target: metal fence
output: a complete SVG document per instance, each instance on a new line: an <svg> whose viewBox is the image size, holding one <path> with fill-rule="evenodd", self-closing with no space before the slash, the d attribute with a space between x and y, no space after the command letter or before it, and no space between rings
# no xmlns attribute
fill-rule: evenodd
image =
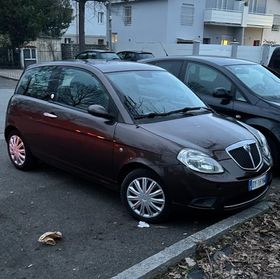
<svg viewBox="0 0 280 279"><path fill-rule="evenodd" d="M0 68L19 68L20 66L20 54L19 50L14 50L7 48L0 48Z"/></svg>

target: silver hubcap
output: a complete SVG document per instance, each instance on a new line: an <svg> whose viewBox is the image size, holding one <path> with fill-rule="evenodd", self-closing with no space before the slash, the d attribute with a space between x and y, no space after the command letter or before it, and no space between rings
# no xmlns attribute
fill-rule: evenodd
<svg viewBox="0 0 280 279"><path fill-rule="evenodd" d="M24 144L20 137L16 135L14 135L10 138L9 143L9 150L11 158L16 165L21 166L24 164L26 157L26 152Z"/></svg>
<svg viewBox="0 0 280 279"><path fill-rule="evenodd" d="M158 215L163 211L165 204L165 196L163 191L161 187L157 182L152 179L146 177L142 177L134 180L129 184L127 191L127 197L128 203L131 208L136 214L146 218L156 217Z"/></svg>

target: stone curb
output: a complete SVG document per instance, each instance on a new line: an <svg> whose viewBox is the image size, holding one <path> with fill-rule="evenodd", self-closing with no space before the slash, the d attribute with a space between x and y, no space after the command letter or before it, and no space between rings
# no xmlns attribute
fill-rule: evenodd
<svg viewBox="0 0 280 279"><path fill-rule="evenodd" d="M194 253L197 243L203 242L210 243L216 239L220 235L250 219L266 211L272 206L271 202L263 201L230 217L206 228L166 248L160 252L146 259L122 272L111 278L114 279L142 279L151 278L164 272L171 266L177 263L185 257Z"/></svg>

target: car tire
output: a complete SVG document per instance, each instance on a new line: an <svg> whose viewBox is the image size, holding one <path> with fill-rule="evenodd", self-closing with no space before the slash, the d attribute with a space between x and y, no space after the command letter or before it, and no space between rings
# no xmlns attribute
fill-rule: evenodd
<svg viewBox="0 0 280 279"><path fill-rule="evenodd" d="M166 188L163 183L156 174L149 170L145 169L136 169L129 173L125 178L122 183L121 188L121 198L124 205L125 205L129 212L135 219L147 222L148 223L156 223L161 221L166 220L169 215L170 209L170 204L168 194Z"/></svg>
<svg viewBox="0 0 280 279"><path fill-rule="evenodd" d="M24 171L29 170L35 166L36 160L34 156L32 154L28 146L20 134L17 130L12 130L9 134L7 138L7 147L9 156L13 164L17 169L22 170Z"/></svg>

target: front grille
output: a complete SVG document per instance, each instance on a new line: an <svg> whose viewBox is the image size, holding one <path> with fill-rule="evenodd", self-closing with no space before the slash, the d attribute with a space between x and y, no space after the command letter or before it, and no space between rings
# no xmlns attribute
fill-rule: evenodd
<svg viewBox="0 0 280 279"><path fill-rule="evenodd" d="M254 170L258 169L262 162L262 159L259 148L257 144L254 140L245 140L247 141L242 141L232 145L226 148L226 151L229 155L242 169L249 170Z"/></svg>

